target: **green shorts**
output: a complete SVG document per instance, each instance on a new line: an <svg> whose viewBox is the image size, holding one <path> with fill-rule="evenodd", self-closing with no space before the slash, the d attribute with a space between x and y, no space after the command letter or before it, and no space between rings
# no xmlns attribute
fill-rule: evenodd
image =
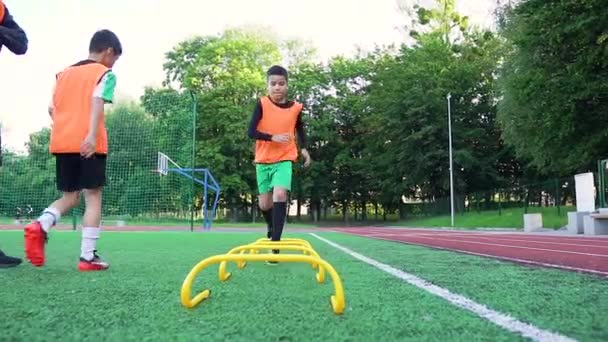
<svg viewBox="0 0 608 342"><path fill-rule="evenodd" d="M259 193L262 194L272 192L274 187L280 187L291 191L292 175L292 167L293 163L290 161L283 161L278 163L266 164L256 164L256 175Z"/></svg>

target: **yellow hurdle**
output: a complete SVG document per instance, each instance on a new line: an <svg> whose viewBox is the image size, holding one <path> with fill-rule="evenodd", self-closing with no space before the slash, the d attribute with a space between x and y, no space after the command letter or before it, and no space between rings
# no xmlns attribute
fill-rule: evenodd
<svg viewBox="0 0 608 342"><path fill-rule="evenodd" d="M182 285L180 294L181 302L186 308L193 308L210 296L211 290L206 289L196 295L195 297L191 298L192 290L192 285L197 275L208 266L222 262L236 262L240 260L249 261L265 261L288 262L294 262L316 264L320 265L320 269L327 270L331 277L334 285L334 293L330 298L330 303L335 314L342 314L345 307L345 303L344 292L341 280L338 274L331 264L321 258L308 255L288 254L227 254L223 255L217 255L206 258L201 261L193 267L186 277Z"/></svg>
<svg viewBox="0 0 608 342"><path fill-rule="evenodd" d="M264 243L244 245L236 247L229 251L226 255L233 255L231 254L244 255L245 250L260 249L276 249L281 250L302 251L306 254L317 258L321 258L316 251L310 247L299 245L292 245L281 243L267 241ZM230 279L231 273L226 271L227 261L222 261L219 266L218 271L218 276L221 282ZM325 272L323 267L318 267L318 271L316 275L316 278L319 283L323 283L325 279ZM242 259L237 261L237 266L241 269L245 267L246 262ZM313 269L316 265L318 264L313 264Z"/></svg>
<svg viewBox="0 0 608 342"><path fill-rule="evenodd" d="M306 240L302 239L290 238L283 238L279 241L274 241L277 242L285 242L293 244L303 245L312 248L311 244ZM261 243L272 242L270 239L266 238L261 238L255 241L255 243Z"/></svg>
<svg viewBox="0 0 608 342"><path fill-rule="evenodd" d="M302 239L290 238L284 238L279 241L272 241L268 238L261 238L252 243L253 244L258 244L262 243L262 244L270 242L275 243L282 243L292 245L300 245L308 247L312 249L312 247L310 243L306 240ZM259 249L252 249L251 248L250 253L259 253Z"/></svg>
<svg viewBox="0 0 608 342"><path fill-rule="evenodd" d="M302 251L306 254L314 256L318 256L308 241L301 239L295 239L291 238L283 239L280 241L272 241L266 238L261 238L256 241L250 245L249 252L251 254L259 254L261 249L266 249L269 247L260 247L260 245L270 245L274 246L270 249L281 249L275 246L302 246L309 248ZM246 266L246 262L241 260L237 262L237 268L242 269ZM240 254L246 254L246 249L240 250ZM311 264L312 268L315 269L317 268L317 264ZM315 253L308 253L310 249Z"/></svg>

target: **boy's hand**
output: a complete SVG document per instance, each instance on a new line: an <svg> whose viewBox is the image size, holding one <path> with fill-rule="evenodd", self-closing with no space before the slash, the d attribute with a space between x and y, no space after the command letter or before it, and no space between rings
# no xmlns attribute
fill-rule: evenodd
<svg viewBox="0 0 608 342"><path fill-rule="evenodd" d="M95 136L89 134L81 144L80 153L82 157L88 158L92 156L95 152L96 145L96 141Z"/></svg>
<svg viewBox="0 0 608 342"><path fill-rule="evenodd" d="M286 143L290 141L290 134L286 133L282 133L284 134L273 135L272 137L272 141L282 143Z"/></svg>
<svg viewBox="0 0 608 342"><path fill-rule="evenodd" d="M307 150L306 149L302 149L301 152L302 156L304 159L304 166L307 167L311 164L311 158Z"/></svg>

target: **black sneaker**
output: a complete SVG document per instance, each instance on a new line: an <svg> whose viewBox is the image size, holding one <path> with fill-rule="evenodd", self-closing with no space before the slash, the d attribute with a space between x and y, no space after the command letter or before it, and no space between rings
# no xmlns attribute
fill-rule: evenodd
<svg viewBox="0 0 608 342"><path fill-rule="evenodd" d="M279 263L276 261L267 261L265 262L269 265L276 265ZM272 250L272 254L279 254L280 251L275 249L276 250Z"/></svg>
<svg viewBox="0 0 608 342"><path fill-rule="evenodd" d="M0 249L0 268L6 268L15 267L21 264L22 260L19 258L12 257L5 254Z"/></svg>

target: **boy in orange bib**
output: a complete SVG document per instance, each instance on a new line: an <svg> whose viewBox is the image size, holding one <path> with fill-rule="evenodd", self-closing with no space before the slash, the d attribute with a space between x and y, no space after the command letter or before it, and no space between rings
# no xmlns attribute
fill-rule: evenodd
<svg viewBox="0 0 608 342"><path fill-rule="evenodd" d="M287 99L288 75L287 70L280 66L273 66L267 72L267 83L269 95L260 98L254 111L248 131L249 138L256 139L255 150L256 176L258 185L259 197L259 205L268 226L267 237L273 241L280 241L286 217L286 210L287 192L291 190L293 163L298 159L298 144L300 147L305 167L309 166L311 162L310 156L305 147L306 138L301 117L303 105ZM272 252L278 253L278 249Z"/></svg>
<svg viewBox="0 0 608 342"><path fill-rule="evenodd" d="M64 195L45 209L40 217L25 228L25 253L28 260L35 266L42 266L45 262L45 247L49 229L57 223L61 216L79 203L80 193L83 192L86 206L83 221L81 251L78 267L79 271L96 271L105 270L110 266L96 254L96 241L100 235L100 227L102 200L102 189L105 184L106 159L108 151L107 133L104 122L104 103L112 103L116 84L116 77L111 68L122 53L122 46L116 35L108 30L102 30L95 33L90 41L88 58L68 67L56 75L56 83L48 113L53 120L50 141L50 152L56 157L56 178L58 190Z"/></svg>

